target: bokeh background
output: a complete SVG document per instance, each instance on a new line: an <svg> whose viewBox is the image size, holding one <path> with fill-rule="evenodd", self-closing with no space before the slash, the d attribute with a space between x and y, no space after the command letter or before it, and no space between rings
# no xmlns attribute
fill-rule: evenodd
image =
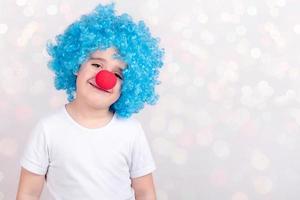
<svg viewBox="0 0 300 200"><path fill-rule="evenodd" d="M140 119L147 134L157 166L154 176L158 200L300 200L300 88L300 2L296 0L195 0L182 1L145 0L116 1L116 8L119 13L127 12L137 20L144 20L150 27L153 34L161 39L161 44L166 50L165 65L161 72L161 85L156 89L160 95L160 100L156 106L146 106L144 110L135 116ZM30 131L40 117L66 103L66 96L63 91L55 91L53 84L53 75L46 65L49 58L46 53L45 46L47 40L62 32L67 25L81 15L90 11L99 3L109 3L109 1L53 0L1 0L0 5L0 188L0 199L11 200L15 198L20 171L19 160ZM50 199L46 186L41 199Z"/></svg>

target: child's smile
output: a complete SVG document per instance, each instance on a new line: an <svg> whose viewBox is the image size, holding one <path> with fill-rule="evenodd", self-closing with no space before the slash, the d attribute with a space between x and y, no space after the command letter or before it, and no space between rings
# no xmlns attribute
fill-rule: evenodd
<svg viewBox="0 0 300 200"><path fill-rule="evenodd" d="M107 93L112 93L110 91L104 90L98 87L95 83L89 82L89 83L91 86L99 91L101 91Z"/></svg>

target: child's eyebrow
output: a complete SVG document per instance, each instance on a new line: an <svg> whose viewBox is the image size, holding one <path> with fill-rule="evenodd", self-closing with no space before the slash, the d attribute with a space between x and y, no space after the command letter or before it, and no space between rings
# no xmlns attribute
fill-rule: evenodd
<svg viewBox="0 0 300 200"><path fill-rule="evenodd" d="M90 57L91 60L100 60L104 62L106 62L106 59L99 57Z"/></svg>
<svg viewBox="0 0 300 200"><path fill-rule="evenodd" d="M108 61L106 59L99 57L90 57L90 60L98 60L102 61L106 63ZM123 68L119 67L115 67L118 69L116 70L123 71Z"/></svg>

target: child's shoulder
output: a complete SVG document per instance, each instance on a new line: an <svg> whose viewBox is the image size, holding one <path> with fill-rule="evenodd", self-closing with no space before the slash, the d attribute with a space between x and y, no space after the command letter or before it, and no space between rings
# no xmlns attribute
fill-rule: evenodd
<svg viewBox="0 0 300 200"><path fill-rule="evenodd" d="M134 116L132 116L128 118L120 118L116 117L116 121L117 121L119 125L123 125L133 127L140 127L141 125L141 123L139 119Z"/></svg>

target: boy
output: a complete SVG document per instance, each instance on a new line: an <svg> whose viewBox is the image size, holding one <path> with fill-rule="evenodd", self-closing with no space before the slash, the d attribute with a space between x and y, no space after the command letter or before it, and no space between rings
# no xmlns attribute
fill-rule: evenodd
<svg viewBox="0 0 300 200"><path fill-rule="evenodd" d="M92 200L96 199L115 200L155 200L156 196L153 182L152 173L156 168L147 139L140 122L130 116L134 113L138 113L146 103L153 105L157 102L158 96L155 92L155 85L160 83L157 79L159 73L158 69L162 66L163 49L158 48L158 39L152 37L148 29L142 21L135 23L129 15L125 14L117 16L114 10L114 3L106 6L99 5L93 12L83 16L68 27L63 34L57 36L55 43L48 44L48 52L52 58L49 63L49 68L55 72L55 88L66 90L69 103L45 117L39 120L32 132L20 163L21 171L17 200L39 199L45 179L52 198L58 200L68 199L77 200Z"/></svg>

